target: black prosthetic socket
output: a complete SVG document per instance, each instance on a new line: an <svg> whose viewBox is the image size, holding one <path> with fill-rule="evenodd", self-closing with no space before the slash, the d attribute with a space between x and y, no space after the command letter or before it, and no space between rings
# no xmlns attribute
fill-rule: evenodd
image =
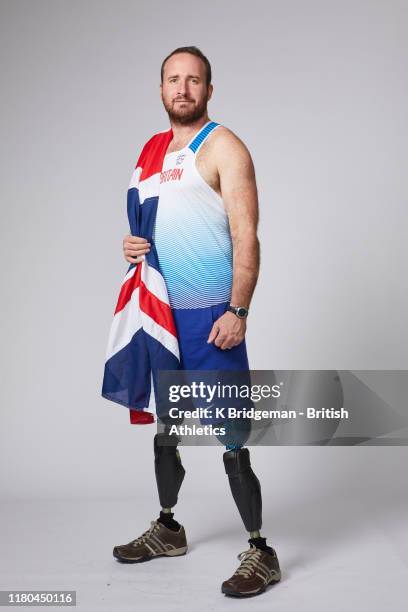
<svg viewBox="0 0 408 612"><path fill-rule="evenodd" d="M160 503L163 508L170 508L176 505L178 493L185 475L185 471L182 465L179 453L176 447L180 440L176 436L161 433L155 435L154 440L155 468L156 479L157 483Z"/></svg>
<svg viewBox="0 0 408 612"><path fill-rule="evenodd" d="M174 519L173 520L174 513L165 513L161 510L160 515L160 517L156 520L159 522L169 529L173 530L174 531L178 531L181 525Z"/></svg>
<svg viewBox="0 0 408 612"><path fill-rule="evenodd" d="M273 549L269 546L266 543L266 538L260 537L256 537L258 538L252 538L248 540L249 543L254 545L255 547L271 554L273 554Z"/></svg>
<svg viewBox="0 0 408 612"><path fill-rule="evenodd" d="M252 469L250 463L249 451L246 447L235 450L231 450L224 452L223 457L225 469L228 476L232 494L247 531L256 531L260 530L262 523L262 501L260 484L258 479Z"/></svg>

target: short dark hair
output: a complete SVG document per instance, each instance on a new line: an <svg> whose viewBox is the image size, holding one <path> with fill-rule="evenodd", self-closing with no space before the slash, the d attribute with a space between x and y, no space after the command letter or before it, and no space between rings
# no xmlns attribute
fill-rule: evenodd
<svg viewBox="0 0 408 612"><path fill-rule="evenodd" d="M167 60L174 55L180 53L188 53L197 57L202 60L206 68L206 81L207 87L211 83L212 75L211 66L209 61L205 55L195 46L186 46L184 47L180 47L171 52L163 61L161 67L161 82L163 83L164 66Z"/></svg>

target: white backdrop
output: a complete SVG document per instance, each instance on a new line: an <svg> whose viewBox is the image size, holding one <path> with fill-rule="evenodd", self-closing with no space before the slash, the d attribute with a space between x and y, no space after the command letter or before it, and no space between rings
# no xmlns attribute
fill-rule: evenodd
<svg viewBox="0 0 408 612"><path fill-rule="evenodd" d="M106 342L121 280L127 268L121 252L123 235L127 232L126 193L131 172L142 145L154 133L169 127L159 96L160 63L178 45L197 44L208 57L213 67L214 95L209 107L210 118L230 127L247 143L255 163L260 198L262 269L249 320L248 347L253 369L407 369L408 365L406 220L407 216L407 105L406 3L352 1L192 2L73 1L1 1L2 127L2 325L3 371L0 475L3 500L99 498L140 500L141 490L148 506L134 505L134 516L154 518L158 505L153 472L152 427L130 427L127 410L100 397ZM265 490L266 514L284 498L297 504L324 491L342 497L348 482L357 491L362 480L376 486L373 469L380 469L388 487L398 490L397 468L406 458L406 448L258 448L252 450L253 462ZM179 504L206 503L216 494L226 513L235 512L227 485L220 448L182 448L187 473Z"/></svg>

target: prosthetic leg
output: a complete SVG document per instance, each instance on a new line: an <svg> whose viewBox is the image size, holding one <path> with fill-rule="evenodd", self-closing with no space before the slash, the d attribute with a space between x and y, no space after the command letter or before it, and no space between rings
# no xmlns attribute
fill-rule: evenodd
<svg viewBox="0 0 408 612"><path fill-rule="evenodd" d="M248 447L224 451L223 457L225 470L228 477L232 494L247 531L252 532L257 532L261 529L262 521L262 502L260 482L251 467Z"/></svg>
<svg viewBox="0 0 408 612"><path fill-rule="evenodd" d="M160 503L163 508L171 508L176 505L178 493L185 475L185 470L182 465L177 445L180 439L176 436L165 433L155 434L154 441L155 471Z"/></svg>
<svg viewBox="0 0 408 612"><path fill-rule="evenodd" d="M121 562L132 563L144 561L157 556L176 556L185 554L187 550L187 542L184 527L174 520L170 507L176 504L179 490L185 474L185 470L181 464L179 453L176 447L179 441L179 437L166 433L155 434L154 440L155 470L160 501L163 508L157 520L151 522L151 527L140 536L127 544L113 547L113 556Z"/></svg>

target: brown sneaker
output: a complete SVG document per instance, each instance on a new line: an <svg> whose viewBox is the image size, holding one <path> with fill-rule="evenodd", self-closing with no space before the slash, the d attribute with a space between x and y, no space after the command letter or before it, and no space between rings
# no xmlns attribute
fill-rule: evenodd
<svg viewBox="0 0 408 612"><path fill-rule="evenodd" d="M187 550L187 542L184 527L181 525L178 531L172 531L156 520L151 522L151 527L139 537L125 545L114 546L113 555L118 561L126 563L133 563L146 561L158 556L177 556L185 554Z"/></svg>
<svg viewBox="0 0 408 612"><path fill-rule="evenodd" d="M251 544L250 549L240 553L237 558L242 561L239 567L230 579L223 582L221 590L225 595L240 597L247 597L257 595L263 592L267 585L278 582L281 578L281 573L277 556L273 548L273 554L259 549Z"/></svg>

